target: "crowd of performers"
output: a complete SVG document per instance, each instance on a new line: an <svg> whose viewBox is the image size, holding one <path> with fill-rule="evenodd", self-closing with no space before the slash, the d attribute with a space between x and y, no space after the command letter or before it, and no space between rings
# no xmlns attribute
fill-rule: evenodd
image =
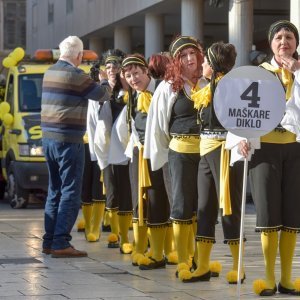
<svg viewBox="0 0 300 300"><path fill-rule="evenodd" d="M215 226L218 221L219 210L225 242L228 246L232 257L232 268L225 276L229 284L237 284L238 276L243 169L243 161L229 165L231 151L225 148L227 132L216 116L213 103L214 93L219 81L234 67L237 53L233 44L219 42L213 43L206 51L198 40L189 36L178 36L172 42L167 53L154 54L148 61L140 54L127 54L115 49L107 51L104 56L104 70L99 69L100 75L112 87L112 97L101 106L96 101L89 101L86 142L86 152L82 202L82 209L86 240L90 242L99 241L101 224L107 215L112 229L108 239L108 247L119 248L122 254L131 254L132 264L142 270L163 268L168 264L177 264L175 276L183 282L209 281L211 277L219 277L222 267L220 263L211 261L211 253L215 240ZM272 58L259 66L273 73L281 83L286 93L287 107L283 121L272 132L260 138L260 148L255 151L249 163L250 184L257 215L256 231L260 232L265 268L265 279L253 282L254 291L261 296L273 296L276 292L300 296L300 280L292 281L292 266L297 234L300 229L300 184L296 181L300 174L300 145L297 141L299 132L300 66L296 49L299 43L298 29L290 21L280 20L270 26L268 37ZM245 138L236 145L241 156L247 157L251 145ZM278 249L280 256L281 278L275 279L275 265ZM246 267L241 265L241 284L246 280ZM134 239L130 242L128 232L132 225Z"/></svg>

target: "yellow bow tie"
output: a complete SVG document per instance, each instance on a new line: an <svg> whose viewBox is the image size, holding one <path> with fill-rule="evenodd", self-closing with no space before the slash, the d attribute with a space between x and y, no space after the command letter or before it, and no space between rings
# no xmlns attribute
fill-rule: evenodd
<svg viewBox="0 0 300 300"><path fill-rule="evenodd" d="M267 70L281 75L281 80L286 90L286 99L289 99L291 95L291 93L293 82L292 74L287 70L283 68L277 68L268 63L263 63L261 66Z"/></svg>
<svg viewBox="0 0 300 300"><path fill-rule="evenodd" d="M210 83L203 88L198 90L199 91L194 92L192 89L191 98L194 102L194 106L196 109L200 109L201 106L207 107L211 101L212 97ZM219 75L215 80L216 84L224 75Z"/></svg>
<svg viewBox="0 0 300 300"><path fill-rule="evenodd" d="M129 99L129 95L128 91L125 91L124 95L123 96L123 101L126 105L127 104Z"/></svg>
<svg viewBox="0 0 300 300"><path fill-rule="evenodd" d="M148 91L143 91L145 92L140 92L139 97L138 95L137 106L137 110L143 113L148 113L148 112L152 97L152 93Z"/></svg>

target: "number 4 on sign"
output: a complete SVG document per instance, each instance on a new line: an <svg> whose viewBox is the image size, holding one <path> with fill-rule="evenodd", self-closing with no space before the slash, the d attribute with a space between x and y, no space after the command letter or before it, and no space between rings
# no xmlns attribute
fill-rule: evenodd
<svg viewBox="0 0 300 300"><path fill-rule="evenodd" d="M260 97L258 95L258 82L252 82L250 86L243 92L241 96L240 95L241 100L250 101L251 101L248 105L248 107L255 108L259 108L259 107L258 101L260 101Z"/></svg>

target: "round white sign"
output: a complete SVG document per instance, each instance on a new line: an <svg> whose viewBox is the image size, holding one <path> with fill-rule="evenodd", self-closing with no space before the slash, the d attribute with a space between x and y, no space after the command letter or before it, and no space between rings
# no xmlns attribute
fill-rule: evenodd
<svg viewBox="0 0 300 300"><path fill-rule="evenodd" d="M214 96L214 107L216 115L218 119L224 128L236 135L247 138L259 137L268 133L274 129L279 124L283 117L285 110L286 103L284 90L280 81L270 72L262 68L253 66L242 66L232 70L223 77L218 84Z"/></svg>

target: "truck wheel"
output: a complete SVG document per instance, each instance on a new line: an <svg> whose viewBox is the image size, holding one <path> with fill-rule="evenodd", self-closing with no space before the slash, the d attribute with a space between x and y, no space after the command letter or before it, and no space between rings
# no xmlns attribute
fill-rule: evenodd
<svg viewBox="0 0 300 300"><path fill-rule="evenodd" d="M8 194L9 202L12 208L18 209L21 208L26 208L28 203L29 197L29 190L24 189L20 186L16 180L16 178L12 169L11 166L8 169L8 170L7 190Z"/></svg>

